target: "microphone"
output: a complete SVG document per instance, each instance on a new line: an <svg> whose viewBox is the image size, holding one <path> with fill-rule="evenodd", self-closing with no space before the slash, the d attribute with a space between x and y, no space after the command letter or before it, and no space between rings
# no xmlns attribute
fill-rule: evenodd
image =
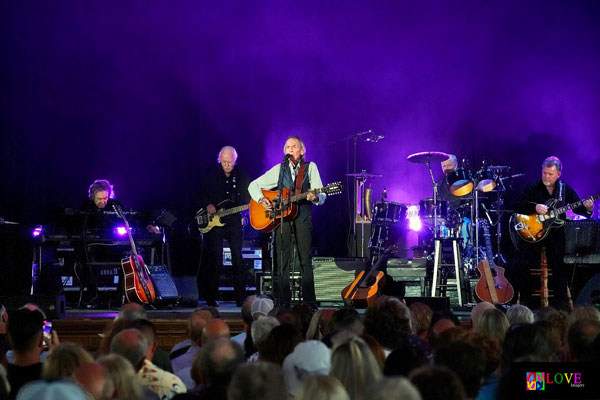
<svg viewBox="0 0 600 400"><path fill-rule="evenodd" d="M292 154L286 154L285 156L284 154L283 161L281 162L286 162L288 160L292 157Z"/></svg>

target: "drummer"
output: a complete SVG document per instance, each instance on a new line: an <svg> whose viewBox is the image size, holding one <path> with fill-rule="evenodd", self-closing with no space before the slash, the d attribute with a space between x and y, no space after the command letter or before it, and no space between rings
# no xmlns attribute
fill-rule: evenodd
<svg viewBox="0 0 600 400"><path fill-rule="evenodd" d="M450 174L455 171L458 167L458 163L456 155L452 154L448 154L449 158L446 160L441 162L441 166L444 173L444 175L438 183L438 199L442 201L448 201L451 210L457 210L461 205L466 196L457 196L451 193L449 184L446 178Z"/></svg>

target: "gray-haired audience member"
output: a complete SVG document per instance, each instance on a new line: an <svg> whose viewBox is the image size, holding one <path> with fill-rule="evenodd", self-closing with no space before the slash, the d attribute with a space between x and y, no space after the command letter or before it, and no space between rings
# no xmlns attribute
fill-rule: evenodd
<svg viewBox="0 0 600 400"><path fill-rule="evenodd" d="M110 352L113 353L118 354L126 358L133 366L136 372L142 368L149 346L147 339L138 329L125 329L114 336L110 346Z"/></svg>
<svg viewBox="0 0 600 400"><path fill-rule="evenodd" d="M96 400L103 400L112 398L114 393L114 383L108 370L102 365L96 362L92 362L83 364L76 369L73 374L73 379L91 395Z"/></svg>
<svg viewBox="0 0 600 400"><path fill-rule="evenodd" d="M534 323L535 319L533 311L524 305L518 304L513 304L506 312L506 316L508 319L509 325L529 323Z"/></svg>
<svg viewBox="0 0 600 400"><path fill-rule="evenodd" d="M365 400L422 400L421 394L415 386L406 377L386 377L370 385L366 391L362 399Z"/></svg>
<svg viewBox="0 0 600 400"><path fill-rule="evenodd" d="M251 327L251 334L252 340L258 352L260 352L260 348L266 341L270 333L273 328L280 325L279 321L273 317L263 317L254 321ZM258 358L258 353L254 353L248 360L250 362L256 361Z"/></svg>
<svg viewBox="0 0 600 400"><path fill-rule="evenodd" d="M289 398L287 391L287 387L280 367L275 364L263 362L240 365L233 376L227 391L227 400L285 400Z"/></svg>

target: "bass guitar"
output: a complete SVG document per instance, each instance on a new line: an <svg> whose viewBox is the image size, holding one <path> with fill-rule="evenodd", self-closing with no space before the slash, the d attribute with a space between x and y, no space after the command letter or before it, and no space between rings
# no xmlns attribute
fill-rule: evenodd
<svg viewBox="0 0 600 400"><path fill-rule="evenodd" d="M485 257L477 266L480 275L480 279L477 283L475 290L477 297L483 301L490 302L494 304L506 304L514 297L514 290L512 286L504 276L504 268L498 266L494 264L488 222L484 220L480 220L480 224L484 231L485 242L486 246Z"/></svg>
<svg viewBox="0 0 600 400"><path fill-rule="evenodd" d="M283 189L280 197L280 191L262 189L263 196L270 200L273 205L272 210L266 210L263 205L253 200L249 203L249 209L250 223L254 229L266 232L270 232L279 226L282 220L290 220L296 217L298 213L298 201L305 199L311 192L315 194L324 193L328 195L333 195L341 193L344 185L340 182L331 183L324 187L296 195L292 195L290 189L286 188Z"/></svg>
<svg viewBox="0 0 600 400"><path fill-rule="evenodd" d="M156 300L156 295L154 287L143 259L137 252L136 246L132 236L129 224L119 204L112 207L119 217L123 219L131 246L131 255L122 259L121 264L124 276L124 290L126 298L130 302L150 304Z"/></svg>
<svg viewBox="0 0 600 400"><path fill-rule="evenodd" d="M510 223L514 230L518 232L520 238L527 242L538 242L544 239L549 232L550 228L561 226L566 222L558 217L569 210L577 208L583 205L583 201L588 200L595 200L600 198L599 194L580 201L550 210L545 215L533 214L528 215L515 213L511 216ZM556 199L551 199L545 204L549 207L553 207L557 201Z"/></svg>
<svg viewBox="0 0 600 400"><path fill-rule="evenodd" d="M372 304L381 294L381 289L385 284L385 274L381 269L385 266L396 245L392 245L383 251L375 263L368 272L364 271L359 272L354 281L344 288L341 293L345 305L349 307L362 308L366 308Z"/></svg>
<svg viewBox="0 0 600 400"><path fill-rule="evenodd" d="M227 209L223 208L218 209L217 213L210 215L205 209L201 209L196 213L195 217L197 225L198 231L203 234L209 232L212 228L216 226L221 227L225 224L221 222L221 218L230 215L244 211L248 209L251 205L247 204ZM222 207L231 200L225 200L216 206L218 207Z"/></svg>

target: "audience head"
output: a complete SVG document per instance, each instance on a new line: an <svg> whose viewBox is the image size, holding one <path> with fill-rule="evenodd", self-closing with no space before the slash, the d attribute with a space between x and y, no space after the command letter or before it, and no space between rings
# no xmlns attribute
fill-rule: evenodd
<svg viewBox="0 0 600 400"><path fill-rule="evenodd" d="M572 361L584 362L593 361L595 355L593 347L593 342L600 332L600 321L582 318L573 322L570 327L568 333L568 345Z"/></svg>
<svg viewBox="0 0 600 400"><path fill-rule="evenodd" d="M402 341L397 348L392 351L388 356L385 362L384 375L389 376L403 376L407 377L413 370L421 366L427 365L427 353L424 342L415 336L409 336Z"/></svg>
<svg viewBox="0 0 600 400"><path fill-rule="evenodd" d="M475 327L479 318L483 313L485 311L491 309L495 309L495 307L492 303L485 301L478 303L471 311L470 319L471 321L471 327Z"/></svg>
<svg viewBox="0 0 600 400"><path fill-rule="evenodd" d="M526 306L521 304L513 304L506 312L506 316L509 322L509 325L520 323L534 323L535 319L533 311Z"/></svg>
<svg viewBox="0 0 600 400"><path fill-rule="evenodd" d="M126 321L132 321L140 319L147 319L147 314L144 308L141 304L135 303L127 303L122 306L117 317Z"/></svg>
<svg viewBox="0 0 600 400"><path fill-rule="evenodd" d="M302 382L309 377L315 375L329 375L331 364L331 350L322 342L314 340L308 340L297 344L292 353L287 356L283 363L283 370L288 386L290 392L293 396Z"/></svg>
<svg viewBox="0 0 600 400"><path fill-rule="evenodd" d="M518 324L510 327L506 333L504 341L502 344L502 359L501 366L503 371L506 371L511 362L521 361L524 357L543 362L550 361L554 351L542 328L534 324Z"/></svg>
<svg viewBox="0 0 600 400"><path fill-rule="evenodd" d="M188 337L194 344L201 345L202 341L202 337L204 330L206 326L209 321L213 320L212 314L206 310L197 310L192 313L188 319L187 324L187 331Z"/></svg>
<svg viewBox="0 0 600 400"><path fill-rule="evenodd" d="M243 303L241 307L241 315L243 320L246 325L246 326L250 326L252 323L254 319L252 315L252 309L251 311L253 301L256 297L256 295L251 295L246 298Z"/></svg>
<svg viewBox="0 0 600 400"><path fill-rule="evenodd" d="M74 380L88 393L96 400L102 400L112 398L114 391L114 384L111 375L105 367L96 362L92 362L83 364L77 368L73 374Z"/></svg>
<svg viewBox="0 0 600 400"><path fill-rule="evenodd" d="M421 395L415 385L413 385L406 377L386 377L378 381L371 383L366 391L366 393L363 397L364 400L420 400L422 399Z"/></svg>
<svg viewBox="0 0 600 400"><path fill-rule="evenodd" d="M93 356L79 344L71 342L67 342L58 345L52 348L48 354L43 364L42 373L42 377L45 379L59 379L71 377L73 373L80 365L93 362Z"/></svg>
<svg viewBox="0 0 600 400"><path fill-rule="evenodd" d="M219 337L204 344L194 358L192 365L191 373L192 377L197 384L224 386L228 385L236 369L245 362L243 350L238 344L224 337Z"/></svg>
<svg viewBox="0 0 600 400"><path fill-rule="evenodd" d="M423 400L436 400L440 399L449 400L464 400L466 397L464 387L458 375L447 367L439 366L425 366L415 369L409 376L410 381L416 386L420 393Z"/></svg>
<svg viewBox="0 0 600 400"><path fill-rule="evenodd" d="M136 329L141 332L144 337L145 337L148 344L148 351L146 357L148 360L152 360L153 357L158 345L157 338L156 329L153 323L146 319L141 319L137 320L128 322L125 326L126 329Z"/></svg>
<svg viewBox="0 0 600 400"><path fill-rule="evenodd" d="M283 400L288 399L287 387L280 367L274 364L265 362L259 362L257 363L240 365L234 373L227 391L227 400Z"/></svg>
<svg viewBox="0 0 600 400"><path fill-rule="evenodd" d="M575 307L571 313L569 314L567 323L569 328L574 322L580 319L586 319L591 320L600 321L600 311L593 305L589 304L587 305L583 305Z"/></svg>
<svg viewBox="0 0 600 400"><path fill-rule="evenodd" d="M110 354L102 356L98 359L98 363L106 369L111 377L114 385L114 393L113 398L124 399L142 400L143 396L143 388L141 383L138 379L135 371L131 363L124 357L118 354Z"/></svg>
<svg viewBox="0 0 600 400"><path fill-rule="evenodd" d="M358 336L362 334L364 330L364 327L361 316L355 308L344 307L337 310L332 314L330 322L330 334L334 334L345 330L349 331Z"/></svg>
<svg viewBox="0 0 600 400"><path fill-rule="evenodd" d="M472 398L476 398L480 388L484 382L486 363L485 355L482 350L464 340L461 340L450 343L436 352L435 357L435 365L444 366L456 372L463 384L467 397Z"/></svg>
<svg viewBox="0 0 600 400"><path fill-rule="evenodd" d="M259 359L262 361L272 362L281 366L285 358L293 351L297 344L303 340L302 334L292 325L284 324L275 327L270 331L263 345L259 345Z"/></svg>
<svg viewBox="0 0 600 400"><path fill-rule="evenodd" d="M225 321L221 319L214 319L207 322L206 326L205 326L202 338L202 343L206 343L210 341L221 337L230 338L230 331L229 327Z"/></svg>
<svg viewBox="0 0 600 400"><path fill-rule="evenodd" d="M411 317L412 330L414 334L418 335L422 337L427 335L431 326L433 314L433 312L430 307L423 303L419 302L414 302L409 306Z"/></svg>
<svg viewBox="0 0 600 400"><path fill-rule="evenodd" d="M264 317L257 320L253 322L251 329L251 336L254 344L260 353L261 346L263 346L269 334L273 328L280 325L279 321L273 317Z"/></svg>
<svg viewBox="0 0 600 400"><path fill-rule="evenodd" d="M363 340L355 336L353 336L342 342L335 345L332 353L330 375L336 377L344 386L352 399L356 399L364 393L366 385L381 378L382 373L376 360L368 346Z"/></svg>
<svg viewBox="0 0 600 400"><path fill-rule="evenodd" d="M126 358L132 365L136 371L140 370L148 352L149 346L148 341L144 335L137 329L125 329L114 336L110 346L110 352L113 353L118 354Z"/></svg>
<svg viewBox="0 0 600 400"><path fill-rule="evenodd" d="M410 311L407 306L395 297L381 296L366 309L364 322L365 332L377 339L382 346L387 349L394 349L404 337L411 334L411 320Z"/></svg>
<svg viewBox="0 0 600 400"><path fill-rule="evenodd" d="M351 400L345 388L335 377L324 375L312 375L303 380L298 389L294 398L296 400Z"/></svg>
<svg viewBox="0 0 600 400"><path fill-rule="evenodd" d="M557 310L551 307L547 307L537 311L535 315L537 321L548 321L553 328L553 336L558 335L560 341L558 347L563 348L567 343L568 321L569 315L566 311L562 310Z"/></svg>
<svg viewBox="0 0 600 400"><path fill-rule="evenodd" d="M53 400L57 399L64 400L78 400L90 398L88 395L80 386L73 382L57 380L59 381L34 381L27 384L20 389L16 396L16 400Z"/></svg>
<svg viewBox="0 0 600 400"><path fill-rule="evenodd" d="M254 320L264 317L268 316L271 311L275 307L272 299L266 296L261 296L256 297L252 303L251 308L251 312Z"/></svg>
<svg viewBox="0 0 600 400"><path fill-rule="evenodd" d="M508 319L504 313L496 308L484 310L474 326L474 330L479 333L486 336L492 337L497 339L499 343L502 343L505 334L509 326Z"/></svg>
<svg viewBox="0 0 600 400"><path fill-rule="evenodd" d="M7 334L13 349L15 355L33 352L41 354L43 347L42 329L43 329L44 316L37 310L31 310L28 308L22 308L17 310L9 311L9 316L7 324Z"/></svg>

